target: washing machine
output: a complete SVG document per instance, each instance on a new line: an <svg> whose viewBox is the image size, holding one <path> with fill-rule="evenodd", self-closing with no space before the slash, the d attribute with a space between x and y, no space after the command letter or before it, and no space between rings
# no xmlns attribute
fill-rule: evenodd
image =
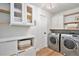
<svg viewBox="0 0 79 59"><path fill-rule="evenodd" d="M79 56L79 35L73 34L61 34L61 52L65 54L63 55L70 56Z"/></svg>
<svg viewBox="0 0 79 59"><path fill-rule="evenodd" d="M48 46L51 50L52 49L56 51L59 51L59 38L60 34L58 33L50 33L48 36Z"/></svg>

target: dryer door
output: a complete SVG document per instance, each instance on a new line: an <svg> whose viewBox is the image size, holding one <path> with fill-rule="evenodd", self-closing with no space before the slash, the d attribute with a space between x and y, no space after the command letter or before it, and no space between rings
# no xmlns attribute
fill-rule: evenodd
<svg viewBox="0 0 79 59"><path fill-rule="evenodd" d="M50 37L50 41L52 44L56 44L56 42L57 38L53 36Z"/></svg>
<svg viewBox="0 0 79 59"><path fill-rule="evenodd" d="M67 49L73 51L71 50L76 50L77 47L76 42L72 39L65 39L64 42L64 47Z"/></svg>

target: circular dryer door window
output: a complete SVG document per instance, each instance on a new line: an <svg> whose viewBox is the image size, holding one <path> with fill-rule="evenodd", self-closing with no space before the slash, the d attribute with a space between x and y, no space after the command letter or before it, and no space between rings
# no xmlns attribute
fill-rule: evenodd
<svg viewBox="0 0 79 59"><path fill-rule="evenodd" d="M75 49L76 45L76 43L74 41L67 39L65 40L64 41L64 46L68 49Z"/></svg>
<svg viewBox="0 0 79 59"><path fill-rule="evenodd" d="M56 37L50 37L50 41L51 43L56 44Z"/></svg>

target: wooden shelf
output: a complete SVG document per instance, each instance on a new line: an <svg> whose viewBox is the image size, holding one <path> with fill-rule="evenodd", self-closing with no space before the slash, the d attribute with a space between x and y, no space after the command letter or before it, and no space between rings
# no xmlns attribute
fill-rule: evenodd
<svg viewBox="0 0 79 59"><path fill-rule="evenodd" d="M2 24L9 24L9 22L0 22L0 26Z"/></svg>
<svg viewBox="0 0 79 59"><path fill-rule="evenodd" d="M64 24L75 24L79 23L79 21L76 21L72 22L64 22Z"/></svg>
<svg viewBox="0 0 79 59"><path fill-rule="evenodd" d="M74 31L79 30L79 28L75 28L71 29L49 29L52 31Z"/></svg>
<svg viewBox="0 0 79 59"><path fill-rule="evenodd" d="M0 12L8 14L10 14L10 11L8 10L0 9Z"/></svg>
<svg viewBox="0 0 79 59"><path fill-rule="evenodd" d="M76 14L79 14L79 12L75 12L73 13L69 13L71 14L64 15L64 17Z"/></svg>

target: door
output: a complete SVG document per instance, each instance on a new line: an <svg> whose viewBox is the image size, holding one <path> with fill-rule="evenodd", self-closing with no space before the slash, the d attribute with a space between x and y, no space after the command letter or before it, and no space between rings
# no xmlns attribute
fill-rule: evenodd
<svg viewBox="0 0 79 59"><path fill-rule="evenodd" d="M64 41L64 45L65 49L69 50L70 51L75 51L77 47L76 42L72 39L65 39Z"/></svg>
<svg viewBox="0 0 79 59"><path fill-rule="evenodd" d="M66 38L63 42L64 48L63 46L61 51L65 52L64 53L64 55L71 56L76 56L77 54L77 44L75 40L74 42L74 40L70 38L68 39Z"/></svg>
<svg viewBox="0 0 79 59"><path fill-rule="evenodd" d="M42 48L47 47L47 17L41 14L39 15L39 19L37 27L37 31L38 35L37 33L38 37L37 42L38 50L40 50Z"/></svg>
<svg viewBox="0 0 79 59"><path fill-rule="evenodd" d="M53 36L51 36L50 39L49 39L52 44L55 45L56 43L57 38Z"/></svg>

